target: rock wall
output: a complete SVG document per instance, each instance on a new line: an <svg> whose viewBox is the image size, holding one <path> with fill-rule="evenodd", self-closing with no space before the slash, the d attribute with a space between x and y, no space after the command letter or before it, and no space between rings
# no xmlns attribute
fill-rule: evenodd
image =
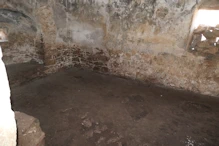
<svg viewBox="0 0 219 146"><path fill-rule="evenodd" d="M218 66L217 59L218 58L194 54L187 47L194 10L201 4L199 0L125 0L31 0L27 1L23 0L12 0L0 2L3 7L9 7L28 16L35 24L33 28L28 26L29 30L24 32L33 32L33 36L28 38L35 40L35 44L30 41L21 41L25 44L19 46L30 45L35 47L25 50L32 52L37 52L39 56L41 51L41 57L51 72L65 66L73 66L80 67L132 78L178 88L216 96L219 94ZM30 55L34 58L34 53ZM22 49L21 46L17 50Z"/></svg>
<svg viewBox="0 0 219 146"><path fill-rule="evenodd" d="M19 11L14 7L7 2L7 6L6 3L0 2L0 30L4 30L7 33L9 41L10 42L1 44L2 48L3 48L4 56L3 60L4 60L6 64L11 64L16 63L27 62L31 60L35 60L38 62L42 62L42 50L41 48L37 46L37 38L38 32L36 24L32 18L25 14L21 11Z"/></svg>

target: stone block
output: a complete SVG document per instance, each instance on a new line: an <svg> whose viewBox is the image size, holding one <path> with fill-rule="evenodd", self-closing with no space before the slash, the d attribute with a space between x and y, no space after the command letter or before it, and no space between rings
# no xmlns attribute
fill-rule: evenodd
<svg viewBox="0 0 219 146"><path fill-rule="evenodd" d="M17 140L18 146L45 146L45 140L44 142L45 137L45 133L41 130L39 120L33 117L23 113L19 112L15 112L15 117L17 122L18 134L18 142Z"/></svg>
<svg viewBox="0 0 219 146"><path fill-rule="evenodd" d="M206 31L202 34L208 39L215 39L217 37L213 32L212 30L212 32L209 30Z"/></svg>
<svg viewBox="0 0 219 146"><path fill-rule="evenodd" d="M218 48L216 47L210 47L212 48L204 49L203 51L204 53L215 54L218 52Z"/></svg>
<svg viewBox="0 0 219 146"><path fill-rule="evenodd" d="M214 29L212 33L217 37L219 37L219 30L215 29Z"/></svg>
<svg viewBox="0 0 219 146"><path fill-rule="evenodd" d="M206 40L208 41L210 45L214 46L214 45L216 42L216 38L214 38Z"/></svg>
<svg viewBox="0 0 219 146"><path fill-rule="evenodd" d="M191 44L191 48L195 47L197 44L201 42L201 39L202 35L200 34L194 34L193 36L193 40Z"/></svg>
<svg viewBox="0 0 219 146"><path fill-rule="evenodd" d="M202 41L200 42L196 45L200 48L208 48L212 47L209 43L208 41Z"/></svg>
<svg viewBox="0 0 219 146"><path fill-rule="evenodd" d="M194 31L194 34L200 34L204 33L207 29L207 28L208 27L204 26L199 25L198 28L197 27Z"/></svg>

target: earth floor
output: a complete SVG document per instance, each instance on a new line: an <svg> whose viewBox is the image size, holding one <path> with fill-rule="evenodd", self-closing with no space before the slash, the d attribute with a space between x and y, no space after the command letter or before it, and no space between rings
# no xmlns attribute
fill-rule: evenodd
<svg viewBox="0 0 219 146"><path fill-rule="evenodd" d="M74 68L68 69L64 69L56 73L47 76L36 78L39 66L35 64L27 63L8 66L7 68L11 85L12 95L12 104L14 110L23 112L39 119L43 130L46 134L46 145L49 146L219 146L219 98L200 95L188 92L175 90L157 86L152 84L144 84L136 81Z"/></svg>

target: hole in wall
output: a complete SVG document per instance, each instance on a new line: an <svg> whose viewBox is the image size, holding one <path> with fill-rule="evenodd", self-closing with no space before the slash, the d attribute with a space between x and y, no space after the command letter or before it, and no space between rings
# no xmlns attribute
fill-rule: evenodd
<svg viewBox="0 0 219 146"><path fill-rule="evenodd" d="M219 10L209 10L199 9L197 13L196 17L194 21L194 26L196 30L200 25L202 26L217 27L215 26L219 25L219 18L218 20L219 14Z"/></svg>
<svg viewBox="0 0 219 146"><path fill-rule="evenodd" d="M219 14L219 9L198 9L195 14L194 16L192 28L192 35L191 40L189 44L189 51L191 51L197 54L205 55L209 55L209 54L213 55L218 54L219 50L219 18L218 20Z"/></svg>

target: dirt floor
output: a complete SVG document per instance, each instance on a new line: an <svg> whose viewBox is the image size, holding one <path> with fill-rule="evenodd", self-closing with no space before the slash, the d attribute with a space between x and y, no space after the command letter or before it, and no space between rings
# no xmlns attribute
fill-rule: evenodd
<svg viewBox="0 0 219 146"><path fill-rule="evenodd" d="M36 78L38 65L25 64L11 65L7 68L12 86L12 95L13 109L19 111L26 113L39 119L43 130L46 134L46 145L49 146L219 146L219 98L204 96L191 93L164 88L149 84L145 84L135 81L73 68L71 69L64 69L54 74L44 77Z"/></svg>

